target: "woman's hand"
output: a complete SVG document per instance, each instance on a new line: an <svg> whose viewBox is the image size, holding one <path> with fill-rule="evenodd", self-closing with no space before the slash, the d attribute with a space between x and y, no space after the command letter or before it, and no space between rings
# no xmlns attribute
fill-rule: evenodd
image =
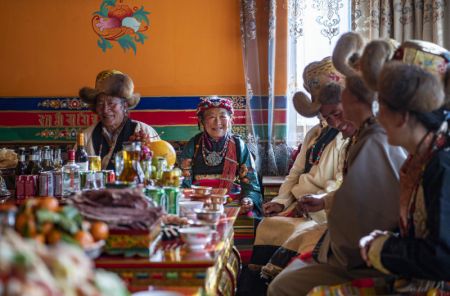
<svg viewBox="0 0 450 296"><path fill-rule="evenodd" d="M388 234L387 233L386 231L374 230L368 235L361 238L359 242L360 249L360 253L363 260L366 262L367 266L371 267L372 265L368 256L371 245L374 240L378 237L384 235Z"/></svg>
<svg viewBox="0 0 450 296"><path fill-rule="evenodd" d="M239 214L242 215L246 214L249 212L253 210L254 205L253 201L249 198L247 197L242 198L242 199L240 203L241 205Z"/></svg>
<svg viewBox="0 0 450 296"><path fill-rule="evenodd" d="M263 212L265 216L273 216L279 213L284 210L284 205L274 202L268 202L264 204L263 205Z"/></svg>

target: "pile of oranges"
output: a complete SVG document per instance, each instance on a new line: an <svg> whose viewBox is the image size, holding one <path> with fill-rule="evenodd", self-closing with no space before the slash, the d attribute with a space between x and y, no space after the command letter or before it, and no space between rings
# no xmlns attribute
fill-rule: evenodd
<svg viewBox="0 0 450 296"><path fill-rule="evenodd" d="M41 198L29 199L20 207L16 217L15 228L22 236L35 239L40 242L48 244L56 244L62 241L77 244L84 248L88 248L97 241L104 240L108 237L109 230L107 224L101 221L88 222L84 221L77 209L71 206L60 206L58 200L53 197L39 197Z"/></svg>

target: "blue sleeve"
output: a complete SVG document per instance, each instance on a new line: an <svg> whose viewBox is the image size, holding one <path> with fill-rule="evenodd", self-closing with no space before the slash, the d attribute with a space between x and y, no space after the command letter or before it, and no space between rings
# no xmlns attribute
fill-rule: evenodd
<svg viewBox="0 0 450 296"><path fill-rule="evenodd" d="M190 159L192 160L194 156L196 139L197 139L197 136L194 136L185 146L183 150L180 155L180 168L183 169L183 161ZM189 170L190 175L188 176L184 176L184 178L181 186L184 188L190 188L192 184L192 177L193 172L191 167Z"/></svg>
<svg viewBox="0 0 450 296"><path fill-rule="evenodd" d="M239 142L238 146L240 154L239 167L239 173L244 169L248 170L245 176L239 177L239 180L241 188L241 198L246 197L250 198L253 202L254 206L253 212L256 217L262 217L262 196L258 176L255 166L255 162L247 146L241 138L236 138Z"/></svg>

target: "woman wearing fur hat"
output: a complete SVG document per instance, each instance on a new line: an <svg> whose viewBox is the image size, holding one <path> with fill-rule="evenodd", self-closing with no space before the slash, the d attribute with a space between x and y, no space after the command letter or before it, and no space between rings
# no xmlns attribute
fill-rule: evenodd
<svg viewBox="0 0 450 296"><path fill-rule="evenodd" d="M313 251L313 257L319 264L296 259L273 280L268 289L268 295L304 295L317 285L336 284L342 283L352 279L370 276L383 276L379 272L365 267L364 261L360 258L358 245L359 239L368 229L379 228L392 230L396 227L398 203L394 200L399 191L398 177L400 168L406 157L403 151L399 148L388 145L385 132L374 119L372 112L372 103L376 94L366 87L358 71L348 64L358 60L358 53L363 46L363 40L359 35L352 33L346 33L339 39L333 53L333 63L337 70L346 76L346 86L342 95L342 103L345 117L359 127L353 143L349 151L344 170L344 177L341 185L334 195L333 202L327 217L328 229Z"/></svg>
<svg viewBox="0 0 450 296"><path fill-rule="evenodd" d="M361 254L367 264L383 272L409 278L421 279L411 282L399 291L409 293L433 288L450 289L450 186L450 138L448 112L444 107L446 91L448 100L450 85L450 53L446 50L428 42L418 41L406 41L395 54L393 61L386 62L389 58L386 46L381 40L368 45L362 59L366 61L363 69L364 76L373 88L378 91L380 104L379 120L386 130L388 139L391 144L405 148L409 153L409 157L401 169L400 176L401 189L400 194L400 231L398 235L378 230L360 240Z"/></svg>
<svg viewBox="0 0 450 296"><path fill-rule="evenodd" d="M84 132L86 149L89 155L99 155L102 160L102 169L114 169L114 165L112 161L113 157L117 152L122 150L123 143L129 140L130 136L137 132L141 131L146 134L152 139L159 139L159 136L153 128L146 124L129 118L129 110L135 107L140 102L140 95L134 93L134 86L133 82L129 76L116 70L106 70L99 73L96 79L95 88L85 87L79 90L79 97L85 102L89 104L90 108L97 114L100 120L98 123L87 128Z"/></svg>
<svg viewBox="0 0 450 296"><path fill-rule="evenodd" d="M198 104L197 113L199 124L203 131L192 138L184 148L180 156L184 179L183 186L188 188L193 184L211 185L218 188L226 188L231 194L236 181L240 186L239 202L241 207L241 214L257 217L261 217L262 196L253 157L249 151L244 141L237 135L232 134L231 128L232 118L234 112L231 99L213 96L205 98Z"/></svg>

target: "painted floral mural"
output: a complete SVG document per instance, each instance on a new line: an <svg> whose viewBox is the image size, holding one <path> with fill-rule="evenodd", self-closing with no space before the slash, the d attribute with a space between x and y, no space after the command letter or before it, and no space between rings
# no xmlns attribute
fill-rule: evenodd
<svg viewBox="0 0 450 296"><path fill-rule="evenodd" d="M100 38L97 42L98 46L105 52L113 47L113 42L116 42L126 51L131 48L136 55L136 44L139 43L144 44L144 42L147 37L143 32L147 31L149 27L149 12L144 10L144 6L138 7L133 7L127 4L125 4L123 0L103 0L100 5L100 9L94 13L92 20L92 27L94 31Z"/></svg>

